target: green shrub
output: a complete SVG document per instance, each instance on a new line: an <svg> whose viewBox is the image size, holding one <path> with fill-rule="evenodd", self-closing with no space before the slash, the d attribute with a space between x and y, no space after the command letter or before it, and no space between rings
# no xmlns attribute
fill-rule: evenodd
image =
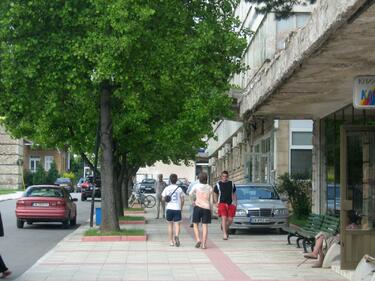
<svg viewBox="0 0 375 281"><path fill-rule="evenodd" d="M46 184L47 176L45 171L42 165L38 163L36 171L33 175L33 184L35 185L42 184Z"/></svg>
<svg viewBox="0 0 375 281"><path fill-rule="evenodd" d="M59 176L59 173L56 167L56 165L55 161L53 161L49 170L47 173L46 179L46 183L49 184L54 184L56 180Z"/></svg>
<svg viewBox="0 0 375 281"><path fill-rule="evenodd" d="M303 179L291 178L287 172L279 177L278 190L281 193L286 194L291 205L293 210L293 214L294 214L296 218L303 218L308 216L311 212L312 201L311 198L311 181Z"/></svg>
<svg viewBox="0 0 375 281"><path fill-rule="evenodd" d="M33 185L33 178L34 174L30 171L26 170L25 169L23 174L25 187L27 187Z"/></svg>

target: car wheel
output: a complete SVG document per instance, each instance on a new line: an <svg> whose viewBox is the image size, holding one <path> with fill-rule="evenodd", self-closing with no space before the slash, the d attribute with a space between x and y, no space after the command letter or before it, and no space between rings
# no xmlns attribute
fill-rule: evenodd
<svg viewBox="0 0 375 281"><path fill-rule="evenodd" d="M24 226L24 221L23 221L19 219L17 219L17 228L23 228Z"/></svg>
<svg viewBox="0 0 375 281"><path fill-rule="evenodd" d="M70 226L75 226L76 225L77 215L75 215L73 219L70 220Z"/></svg>
<svg viewBox="0 0 375 281"><path fill-rule="evenodd" d="M65 219L62 223L63 228L69 228L70 218L69 220L70 217L70 213L66 220Z"/></svg>
<svg viewBox="0 0 375 281"><path fill-rule="evenodd" d="M30 221L27 221L28 226L29 225L32 225L34 223Z"/></svg>
<svg viewBox="0 0 375 281"><path fill-rule="evenodd" d="M85 197L82 193L81 196L81 201L86 201L87 200L86 195Z"/></svg>

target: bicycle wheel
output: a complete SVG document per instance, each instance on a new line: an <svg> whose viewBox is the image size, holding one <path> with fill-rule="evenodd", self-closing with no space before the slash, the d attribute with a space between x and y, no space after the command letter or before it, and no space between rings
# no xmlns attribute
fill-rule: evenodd
<svg viewBox="0 0 375 281"><path fill-rule="evenodd" d="M129 207L133 207L133 206L135 202L135 198L134 194L132 194L129 199L128 202Z"/></svg>
<svg viewBox="0 0 375 281"><path fill-rule="evenodd" d="M156 202L156 201L155 197L151 196L152 195L149 195L145 196L144 200L144 204L146 208L151 208L155 206Z"/></svg>

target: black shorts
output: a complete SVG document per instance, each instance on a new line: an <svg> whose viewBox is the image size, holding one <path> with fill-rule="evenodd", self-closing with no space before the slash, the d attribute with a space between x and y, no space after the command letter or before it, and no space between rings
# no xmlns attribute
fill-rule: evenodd
<svg viewBox="0 0 375 281"><path fill-rule="evenodd" d="M205 209L198 206L194 206L193 215L193 220L192 218L193 223L198 223L203 222L201 223L207 224L211 223L211 212L209 209Z"/></svg>
<svg viewBox="0 0 375 281"><path fill-rule="evenodd" d="M166 214L166 220L169 222L180 222L182 220L181 211L182 210L177 210L167 209Z"/></svg>

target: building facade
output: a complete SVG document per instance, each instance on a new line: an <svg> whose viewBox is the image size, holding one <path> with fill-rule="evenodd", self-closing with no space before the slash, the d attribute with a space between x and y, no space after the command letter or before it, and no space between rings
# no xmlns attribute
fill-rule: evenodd
<svg viewBox="0 0 375 281"><path fill-rule="evenodd" d="M290 30L286 39L282 41L283 49L277 51L270 57L263 56L260 62L264 61L260 68L249 76L245 73L236 78L242 83L242 92L237 94L241 117L244 121L244 127L252 127L259 128L257 124L263 120L281 120L308 119L313 120L312 159L313 212L321 214L340 214L341 267L345 269L355 268L364 254L375 255L375 55L373 48L375 41L375 1L355 0L341 0L317 1L303 27ZM349 214L354 212L361 218L355 222L355 230L347 227L352 223ZM292 149L296 143L308 136L298 133L289 145ZM295 157L307 158L306 153L293 153ZM298 22L298 17L289 21ZM279 22L276 26L284 25Z"/></svg>
<svg viewBox="0 0 375 281"><path fill-rule="evenodd" d="M32 144L32 142L22 139L16 139L9 135L4 128L0 125L0 188L15 189L21 189L24 187L23 178L24 171L28 171L35 172L39 163L47 172L50 168L52 163L56 162L56 167L60 174L70 169L70 152L66 149L61 150L59 149L43 149Z"/></svg>

